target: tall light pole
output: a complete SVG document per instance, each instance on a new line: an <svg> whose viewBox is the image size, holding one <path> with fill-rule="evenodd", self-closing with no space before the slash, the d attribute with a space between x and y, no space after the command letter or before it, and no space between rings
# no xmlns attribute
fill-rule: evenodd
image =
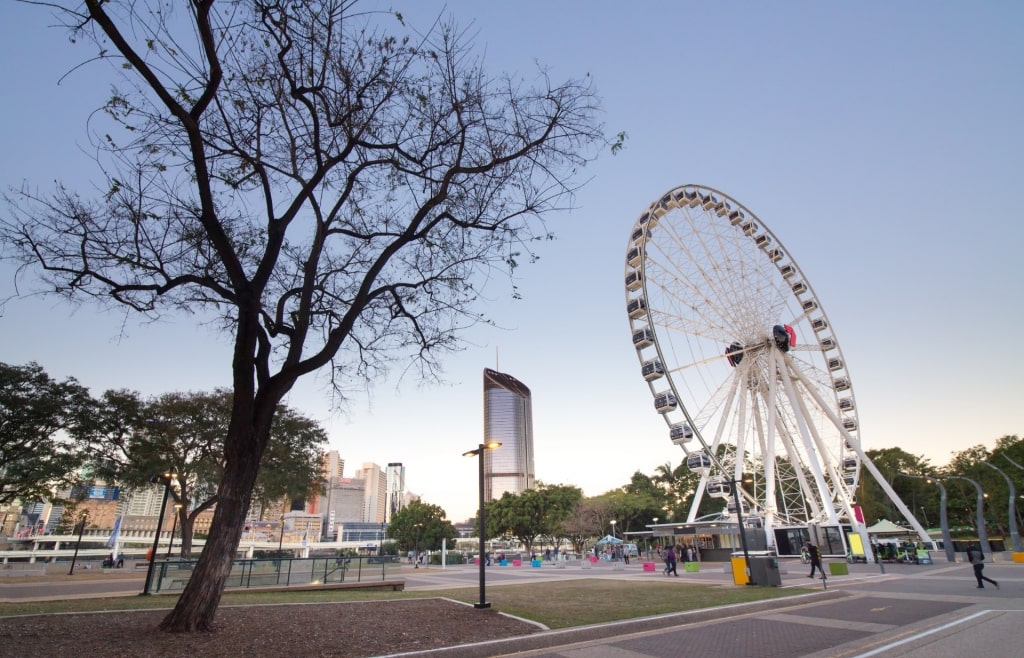
<svg viewBox="0 0 1024 658"><path fill-rule="evenodd" d="M950 533L948 521L947 504L948 498L946 488L938 477L933 475L929 476L920 476L902 472L898 472L897 474L907 477L925 480L926 482L935 484L939 487L940 493L940 526L944 548L949 562L956 562L955 553Z"/></svg>
<svg viewBox="0 0 1024 658"><path fill-rule="evenodd" d="M743 526L743 522L741 502L739 495L739 485L743 482L750 482L751 480L741 478L730 480L736 508L738 528L748 578L747 585L756 585L753 579L747 541Z"/></svg>
<svg viewBox="0 0 1024 658"><path fill-rule="evenodd" d="M976 506L976 518L977 530L982 551L991 557L992 551L986 532L983 506L985 495L979 483L967 477L950 475L945 477L948 479L959 479L967 481L975 487L977 499Z"/></svg>
<svg viewBox="0 0 1024 658"><path fill-rule="evenodd" d="M183 507L183 504L175 503L173 507L174 509L174 520L172 526L172 531L166 556L168 558L171 556L178 518L180 511Z"/></svg>
<svg viewBox="0 0 1024 658"><path fill-rule="evenodd" d="M80 518L80 527L78 533L78 537L72 561L70 566L69 575L73 575L74 573L75 566L84 531L88 518L88 510L83 512Z"/></svg>
<svg viewBox="0 0 1024 658"><path fill-rule="evenodd" d="M414 548L414 568L419 569L419 558L418 543L421 529L423 525L422 523L417 523L413 525L416 529Z"/></svg>
<svg viewBox="0 0 1024 658"><path fill-rule="evenodd" d="M479 465L478 472L479 505L478 516L479 556L479 601L473 605L478 609L485 609L490 607L490 603L486 601L485 590L485 544L486 540L485 533L485 476L484 457L485 451L501 447L501 442L492 440L478 445L477 449L465 452L462 456L477 456Z"/></svg>
<svg viewBox="0 0 1024 658"><path fill-rule="evenodd" d="M1023 550L1016 517L1015 501L1017 497L1016 489L1012 481L1005 472L989 462L983 461L981 463L997 471L1006 480L1009 490L1009 501L1008 503L1009 527L1012 545L1015 552L1020 552Z"/></svg>
<svg viewBox="0 0 1024 658"><path fill-rule="evenodd" d="M150 482L157 483L163 481L165 486L152 549L143 590L142 595L147 595L151 594L150 590L155 563L159 547L159 541L166 508L171 489L172 481L177 481L177 473L176 468L172 465L169 471L152 477Z"/></svg>

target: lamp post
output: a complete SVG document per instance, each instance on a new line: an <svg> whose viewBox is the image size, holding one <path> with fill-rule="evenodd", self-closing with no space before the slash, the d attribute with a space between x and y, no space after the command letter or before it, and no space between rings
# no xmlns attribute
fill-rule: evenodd
<svg viewBox="0 0 1024 658"><path fill-rule="evenodd" d="M746 570L748 577L747 585L753 586L757 584L753 581L748 546L743 526L742 508L739 493L739 485L744 481L749 482L750 480L741 479L730 480L735 504L736 505L737 521Z"/></svg>
<svg viewBox="0 0 1024 658"><path fill-rule="evenodd" d="M928 483L936 484L939 488L940 492L940 526L944 548L949 562L956 562L955 553L950 533L948 521L947 504L948 498L946 488L938 477L933 475L929 476L920 476L902 472L897 472L898 475L911 478L921 479Z"/></svg>
<svg viewBox="0 0 1024 658"><path fill-rule="evenodd" d="M74 575L75 564L77 560L77 557L85 527L88 519L88 511L84 511L80 518L80 527L78 533L78 538L72 561L70 566L69 575Z"/></svg>
<svg viewBox="0 0 1024 658"><path fill-rule="evenodd" d="M473 605L478 609L485 609L490 607L490 603L486 601L485 590L485 544L486 540L485 533L485 478L484 455L486 450L491 450L502 446L500 442L492 440L478 445L477 449L465 452L462 456L478 456L478 477L479 499L478 522L479 550L479 601Z"/></svg>
<svg viewBox="0 0 1024 658"><path fill-rule="evenodd" d="M151 482L156 483L163 481L165 486L152 549L143 590L142 595L147 595L151 594L150 590L154 568L159 546L159 541L166 508L171 489L172 481L177 481L177 473L176 468L172 465L169 471L152 477Z"/></svg>
<svg viewBox="0 0 1024 658"><path fill-rule="evenodd" d="M982 551L991 557L992 553L991 547L988 540L985 524L983 506L985 495L979 483L967 477L950 475L945 477L949 479L959 479L967 481L975 487L976 493L976 520L978 536Z"/></svg>
<svg viewBox="0 0 1024 658"><path fill-rule="evenodd" d="M648 559L652 558L653 554L649 542L648 547ZM654 516L652 520L653 521L653 525L657 525L659 518ZM652 528L651 538L654 539L655 537L654 532L656 531Z"/></svg>
<svg viewBox="0 0 1024 658"><path fill-rule="evenodd" d="M416 528L414 548L414 555L413 559L414 563L414 568L419 569L419 558L418 543L421 529L423 525L422 523L417 523L413 526Z"/></svg>
<svg viewBox="0 0 1024 658"><path fill-rule="evenodd" d="M173 545L179 514L184 505L176 502L173 507L174 509L174 518L172 526L172 531L167 552L165 557L170 558L173 549Z"/></svg>
<svg viewBox="0 0 1024 658"><path fill-rule="evenodd" d="M1015 487L1011 479L1000 469L987 461L982 461L981 463L997 471L1006 480L1009 490L1008 514L1009 518L1009 527L1012 545L1015 552L1019 552L1023 551L1016 516L1015 502L1017 495Z"/></svg>

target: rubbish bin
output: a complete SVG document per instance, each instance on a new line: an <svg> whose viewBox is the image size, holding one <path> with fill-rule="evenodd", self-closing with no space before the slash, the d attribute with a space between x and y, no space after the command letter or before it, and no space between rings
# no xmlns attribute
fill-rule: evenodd
<svg viewBox="0 0 1024 658"><path fill-rule="evenodd" d="M776 587L781 586L781 577L779 572L777 559L773 556L751 556L750 561L751 579L757 586L771 586Z"/></svg>

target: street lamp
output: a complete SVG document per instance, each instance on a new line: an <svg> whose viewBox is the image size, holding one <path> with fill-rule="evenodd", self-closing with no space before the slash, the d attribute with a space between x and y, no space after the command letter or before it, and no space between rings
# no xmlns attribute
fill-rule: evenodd
<svg viewBox="0 0 1024 658"><path fill-rule="evenodd" d="M650 545L650 541L648 544L648 559L651 559L653 554ZM653 521L653 525L657 525L659 518L654 516L652 520ZM651 537L653 540L655 536L654 533L655 532L652 528Z"/></svg>
<svg viewBox="0 0 1024 658"><path fill-rule="evenodd" d="M179 514L184 505L176 502L174 505L174 518L172 526L172 532L170 538L169 545L166 557L170 558L173 549L173 545Z"/></svg>
<svg viewBox="0 0 1024 658"><path fill-rule="evenodd" d="M947 509L947 502L948 498L946 489L942 482L935 476L920 476L902 472L896 473L906 477L925 480L925 482L935 484L939 487L940 493L940 526L944 548L949 562L956 562L955 553L949 529Z"/></svg>
<svg viewBox="0 0 1024 658"><path fill-rule="evenodd" d="M414 568L419 569L419 558L418 543L420 534L420 530L424 524L421 523L414 524L415 529L416 527L414 550Z"/></svg>
<svg viewBox="0 0 1024 658"><path fill-rule="evenodd" d="M484 457L485 451L501 447L501 442L492 440L485 443L479 444L477 449L465 452L462 456L477 456L479 465L478 477L479 495L478 527L479 545L479 601L473 606L478 609L485 609L490 607L490 603L486 601L485 592L485 491L484 483L485 479Z"/></svg>
<svg viewBox="0 0 1024 658"><path fill-rule="evenodd" d="M177 480L177 473L176 468L172 465L169 471L152 477L150 481L154 483L164 482L165 486L152 549L143 590L142 595L147 595L151 594L150 590L155 563L159 546L160 533L161 531L168 499L171 491L172 482Z"/></svg>
<svg viewBox="0 0 1024 658"><path fill-rule="evenodd" d="M69 575L73 575L74 573L75 566L84 531L88 518L88 510L83 512L80 518L80 527L78 533L78 538L72 561L70 566Z"/></svg>
<svg viewBox="0 0 1024 658"><path fill-rule="evenodd" d="M743 526L742 508L739 493L739 486L741 482L752 482L752 479L743 478L730 480L736 509L738 529L748 578L747 585L755 586L756 584L753 579L747 541Z"/></svg>
<svg viewBox="0 0 1024 658"><path fill-rule="evenodd" d="M982 461L981 463L997 471L1006 480L1009 490L1009 501L1008 505L1009 525L1012 545L1015 552L1022 552L1022 546L1016 518L1015 502L1017 495L1015 487L1011 479L1000 469L987 461Z"/></svg>
<svg viewBox="0 0 1024 658"><path fill-rule="evenodd" d="M985 495L979 483L969 478L962 476L947 475L946 478L951 479L961 479L967 481L975 487L977 496L976 509L977 529L981 550L991 556L992 552L988 539L985 524L983 506Z"/></svg>

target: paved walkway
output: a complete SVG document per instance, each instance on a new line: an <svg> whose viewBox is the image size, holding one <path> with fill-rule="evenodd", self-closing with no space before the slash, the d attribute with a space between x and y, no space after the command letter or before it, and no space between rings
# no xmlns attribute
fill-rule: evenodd
<svg viewBox="0 0 1024 658"><path fill-rule="evenodd" d="M806 579L806 567L792 561L782 579L782 587L813 587L814 592L790 598L533 634L522 638L400 655L447 658L478 658L502 656L561 658L674 658L681 655L738 658L867 658L871 656L922 658L1024 655L1017 639L1024 624L1024 565L1000 562L986 565L986 575L1000 581L1001 589L977 589L971 568L968 564L884 565L885 573L876 565L850 565L850 575L828 577L827 582ZM659 571L645 573L637 563L619 571L607 563L587 570L575 564L559 569L547 563L541 568L488 567L487 586L548 581L554 579L603 578L631 580L666 579ZM0 583L0 600L25 600L123 594L140 590L142 580L104 580L91 577L87 580L37 583ZM476 567L431 567L412 570L410 566L399 573L409 590L475 586L479 580ZM705 565L700 573L683 573L670 581L683 585L689 582L735 587L722 565Z"/></svg>
<svg viewBox="0 0 1024 658"><path fill-rule="evenodd" d="M888 658L960 658L964 656L1022 656L1018 638L1024 619L1024 565L1008 563L988 564L985 574L999 581L1002 588L977 589L970 565L942 563L933 565L886 565L884 574L877 565L851 565L849 576L830 576L827 581L807 580L804 565L790 564L793 573L782 575L783 587L816 587L819 591L793 598L541 633L522 638L402 655L453 658L478 658L500 656L559 658L673 658L687 654L704 658L833 658L881 656ZM596 569L586 574L568 573L562 577L658 578L662 574ZM680 582L695 581L733 586L720 567L682 576ZM488 571L488 582L526 581L554 576L521 570L505 573Z"/></svg>

